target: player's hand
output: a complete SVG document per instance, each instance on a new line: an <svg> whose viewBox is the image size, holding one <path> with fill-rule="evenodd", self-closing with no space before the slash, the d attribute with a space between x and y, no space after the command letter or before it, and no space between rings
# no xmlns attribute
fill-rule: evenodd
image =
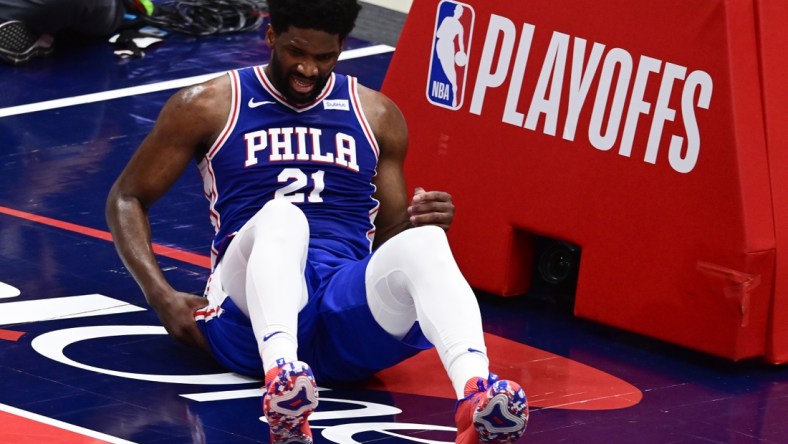
<svg viewBox="0 0 788 444"><path fill-rule="evenodd" d="M442 191L425 191L422 187L417 187L415 191L408 210L410 221L413 226L436 225L448 231L454 217L455 208L450 194Z"/></svg>
<svg viewBox="0 0 788 444"><path fill-rule="evenodd" d="M166 297L158 299L160 302L153 307L157 314L160 320L170 336L177 341L190 346L194 346L208 350L207 342L202 333L197 326L194 317L194 312L198 309L208 306L206 298L187 293L174 291Z"/></svg>

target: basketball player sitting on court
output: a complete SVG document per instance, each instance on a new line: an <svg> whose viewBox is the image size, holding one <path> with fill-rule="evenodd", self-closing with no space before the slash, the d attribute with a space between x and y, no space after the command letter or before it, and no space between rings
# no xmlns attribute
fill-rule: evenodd
<svg viewBox="0 0 788 444"><path fill-rule="evenodd" d="M528 410L525 394L518 384L490 375L479 309L474 294L455 263L444 232L453 221L454 206L448 193L417 188L410 198L402 171L407 143L407 126L398 108L386 96L358 84L355 78L333 72L347 35L351 32L360 8L356 0L269 0L271 23L264 36L272 54L269 65L242 69L178 92L165 104L156 124L115 183L108 198L107 217L119 253L172 338L208 349L219 362L234 372L266 378L262 409L269 425L271 442L313 442L307 419L319 404L315 378L322 384L361 380L435 345L459 400L456 409L457 443L517 441L527 426ZM212 246L214 266L203 298L178 291L169 286L152 252L148 208L169 189L194 158L199 166L216 233Z"/></svg>

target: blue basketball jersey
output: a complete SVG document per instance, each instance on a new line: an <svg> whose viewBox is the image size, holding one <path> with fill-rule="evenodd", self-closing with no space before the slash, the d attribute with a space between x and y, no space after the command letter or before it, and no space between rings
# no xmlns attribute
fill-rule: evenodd
<svg viewBox="0 0 788 444"><path fill-rule="evenodd" d="M376 170L379 151L377 143L361 108L355 78L333 73L314 102L297 106L290 103L272 86L261 65L229 72L232 88L231 112L223 130L204 158L199 163L206 196L210 202L210 217L216 232L211 249L214 262L220 258L231 236L270 199L285 199L299 206L308 219L310 227L310 248L320 248L338 257L359 259L370 253L374 230L374 219L379 203L371 197L376 189L371 182Z"/></svg>

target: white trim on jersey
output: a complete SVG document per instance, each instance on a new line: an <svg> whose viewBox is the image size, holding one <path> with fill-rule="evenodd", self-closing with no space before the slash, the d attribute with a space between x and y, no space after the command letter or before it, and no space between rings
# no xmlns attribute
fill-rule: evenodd
<svg viewBox="0 0 788 444"><path fill-rule="evenodd" d="M227 72L230 77L231 93L230 111L225 126L209 150L206 156L207 160L211 160L221 148L234 129L240 113L240 91L241 91L239 74L235 71Z"/></svg>
<svg viewBox="0 0 788 444"><path fill-rule="evenodd" d="M363 110L358 92L358 82L355 77L348 75L348 91L356 118L368 141L373 150L376 160L379 160L380 150L379 145ZM370 244L370 252L374 241L376 230L374 222L378 212L380 204L376 199L372 198L376 205L369 211L369 217L372 228L367 231L367 238ZM373 185L374 190L372 195L377 188Z"/></svg>
<svg viewBox="0 0 788 444"><path fill-rule="evenodd" d="M210 179L208 180L203 179L203 183L210 183L211 189L212 190L209 207L209 217L214 229L214 233L218 233L219 229L221 226L221 216L215 209L215 205L218 200L218 195L214 171L210 160L205 160L205 174L209 175ZM219 252L211 242L211 265L212 269L216 265L216 261Z"/></svg>
<svg viewBox="0 0 788 444"><path fill-rule="evenodd" d="M215 177L213 170L211 161L224 145L227 139L232 133L237 123L240 112L240 96L241 90L239 74L234 70L228 72L230 83L230 110L224 127L198 166L203 182L204 193L209 202L209 218L216 233L221 225L221 216L215 209L215 205L218 200L218 194ZM213 266L216 255L216 251L213 245L211 247L211 261Z"/></svg>
<svg viewBox="0 0 788 444"><path fill-rule="evenodd" d="M368 230L366 236L369 242L370 246L370 252L372 251L372 247L374 243L374 240L376 232L375 220L377 216L380 205L377 199L371 198L375 202L375 206L371 209L369 213L369 217L372 228ZM376 188L373 183L373 188L377 189Z"/></svg>
<svg viewBox="0 0 788 444"><path fill-rule="evenodd" d="M358 92L358 83L356 78L348 75L348 83L349 93L356 117L358 119L359 123L365 134L368 141L373 148L376 159L379 159L379 145L372 131L369 123L362 108L360 98Z"/></svg>

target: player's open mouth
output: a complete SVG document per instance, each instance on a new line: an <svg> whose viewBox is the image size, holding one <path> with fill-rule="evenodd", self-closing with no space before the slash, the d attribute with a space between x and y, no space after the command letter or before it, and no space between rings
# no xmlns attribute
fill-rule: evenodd
<svg viewBox="0 0 788 444"><path fill-rule="evenodd" d="M306 95L310 94L313 90L315 86L315 81L298 76L290 75L290 86L295 93L302 95Z"/></svg>

